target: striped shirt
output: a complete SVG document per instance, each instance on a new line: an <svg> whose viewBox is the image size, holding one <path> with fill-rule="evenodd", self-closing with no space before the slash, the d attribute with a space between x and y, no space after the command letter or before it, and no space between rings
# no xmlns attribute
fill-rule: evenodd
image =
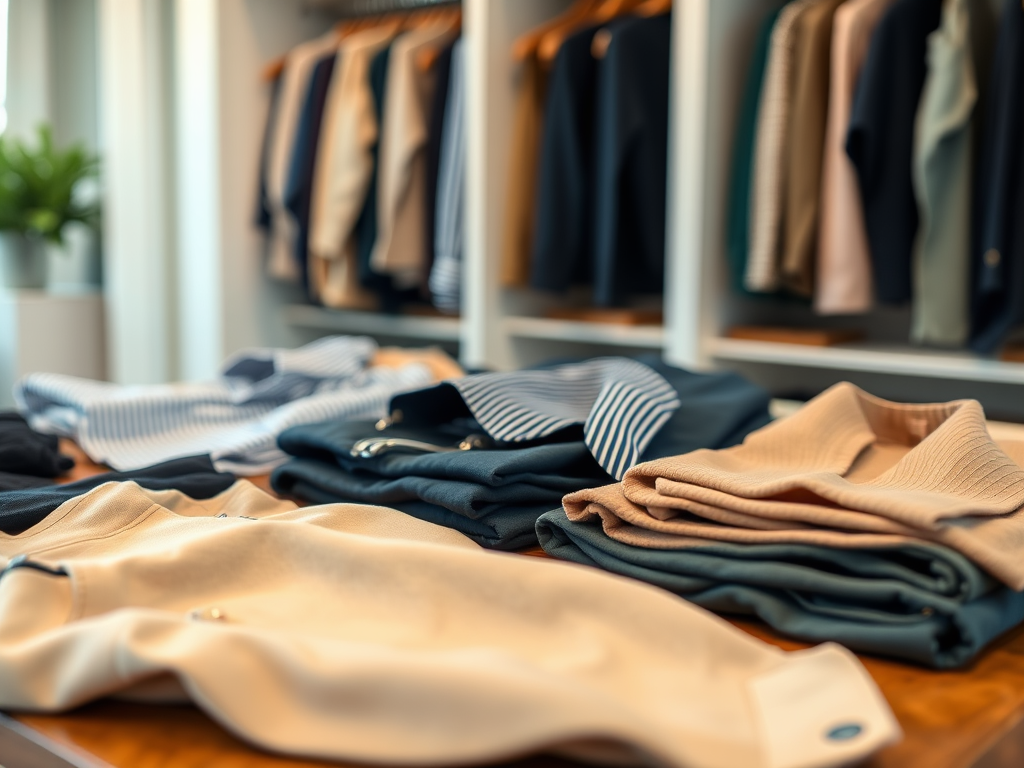
<svg viewBox="0 0 1024 768"><path fill-rule="evenodd" d="M636 463L647 446L681 404L675 390L663 376L644 364L626 358L608 357L545 369L514 372L477 374L446 382L458 392L471 414L491 438L503 443L519 443L542 439L570 427L582 426L584 442L601 467L618 480ZM407 414L417 406L411 397L392 400L392 409Z"/></svg>
<svg viewBox="0 0 1024 768"><path fill-rule="evenodd" d="M218 469L244 475L265 474L287 458L276 446L276 437L287 427L339 418L372 418L385 413L390 398L400 391L422 387L434 380L427 366L415 364L396 369L366 367L378 347L369 337L327 337L295 350L249 350L229 359L219 379L208 382L129 387L54 374L29 374L14 387L17 406L35 430L72 437L93 460L123 471L184 456L209 453Z"/></svg>
<svg viewBox="0 0 1024 768"><path fill-rule="evenodd" d="M453 46L443 129L440 161L437 185L435 219L435 258L429 278L429 285L435 307L444 312L458 313L460 309L463 244L463 227L466 139L465 130L464 62L463 43L461 37Z"/></svg>

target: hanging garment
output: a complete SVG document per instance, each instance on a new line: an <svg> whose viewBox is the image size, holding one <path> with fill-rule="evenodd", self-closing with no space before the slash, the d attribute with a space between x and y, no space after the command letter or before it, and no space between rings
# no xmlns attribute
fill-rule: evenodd
<svg viewBox="0 0 1024 768"><path fill-rule="evenodd" d="M626 17L609 24L610 43L598 69L596 94L593 241L594 303L598 306L619 306L628 293L661 293L663 289L665 254L668 120L671 20L668 14L649 18Z"/></svg>
<svg viewBox="0 0 1024 768"><path fill-rule="evenodd" d="M294 257L297 223L285 204L285 190L302 107L316 63L323 57L338 50L338 36L334 32L302 44L288 52L280 81L267 170L267 195L271 216L270 258L268 266L269 274L276 279L292 282L298 281L298 272Z"/></svg>
<svg viewBox="0 0 1024 768"><path fill-rule="evenodd" d="M429 274L429 287L435 307L447 313L457 314L461 306L461 296L464 224L465 168L467 144L466 133L464 55L462 38L455 43L451 56L447 102L444 114L440 159L435 196L437 203L435 210L436 220L432 230L435 234L434 250L436 257Z"/></svg>
<svg viewBox="0 0 1024 768"><path fill-rule="evenodd" d="M325 305L337 308L373 309L377 307L377 297L361 289L357 271L354 232L370 184L374 160L372 147L377 141L378 133L368 75L371 59L388 44L394 34L390 27L378 26L349 35L341 45L339 67L328 94L323 125L323 147L313 178L310 224L310 272L313 292Z"/></svg>
<svg viewBox="0 0 1024 768"><path fill-rule="evenodd" d="M873 283L870 251L856 170L846 152L847 132L855 89L875 26L894 0L848 0L836 10L833 23L830 82L827 123L822 169L820 216L814 307L819 314L860 314L871 309L873 298Z"/></svg>
<svg viewBox="0 0 1024 768"><path fill-rule="evenodd" d="M313 70L306 98L301 111L284 197L285 206L295 218L297 227L294 255L299 276L299 281L306 293L310 296L309 264L310 211L314 173L319 156L319 140L325 105L338 53L333 51L318 61Z"/></svg>
<svg viewBox="0 0 1024 768"><path fill-rule="evenodd" d="M1024 620L1024 594L998 584L960 554L946 547L920 542L880 548L848 549L800 544L738 544L678 537L675 547L663 549L628 545L605 534L599 517L569 519L563 509L544 514L537 522L538 538L545 551L555 557L597 567L664 587L707 609L726 614L753 615L785 635L812 642L835 641L857 651L895 657L939 668L955 668L969 663L992 640Z"/></svg>
<svg viewBox="0 0 1024 768"><path fill-rule="evenodd" d="M419 287L422 296L429 296L429 276L437 259L436 246L436 230L438 211L438 179L440 170L445 117L449 94L452 53L455 43L443 48L438 54L433 66L435 74L436 86L429 112L428 135L426 148L425 205L424 217L425 225L424 241L427 269L422 283Z"/></svg>
<svg viewBox="0 0 1024 768"><path fill-rule="evenodd" d="M229 359L218 379L209 382L129 387L55 374L30 374L16 385L15 396L19 409L36 429L73 438L94 461L123 470L208 451L219 469L249 475L265 473L285 459L274 443L278 434L289 426L337 417L366 418L383 413L391 396L401 390L427 385L434 379L427 367L416 364L400 369L366 369L377 344L365 337L326 337L296 350L249 350Z"/></svg>
<svg viewBox="0 0 1024 768"><path fill-rule="evenodd" d="M834 14L844 0L820 0L797 17L795 29L793 94L785 150L784 220L780 245L780 276L782 285L790 293L807 299L813 296L815 255L817 244L822 165L829 96L830 58Z"/></svg>
<svg viewBox="0 0 1024 768"><path fill-rule="evenodd" d="M13 412L0 412L0 490L37 487L51 484L52 480L73 468L74 460L60 452L58 438L52 435L39 433L31 429L23 417Z"/></svg>
<svg viewBox="0 0 1024 768"><path fill-rule="evenodd" d="M391 45L387 45L371 59L368 71L368 80L372 96L375 123L378 127L377 135L370 148L373 163L370 178L362 208L355 226L357 245L357 258L359 282L362 287L371 290L379 297L382 310L396 312L401 302L393 287L390 277L373 271L370 261L377 236L379 173L379 128L383 121L383 110Z"/></svg>
<svg viewBox="0 0 1024 768"><path fill-rule="evenodd" d="M562 502L571 520L602 516L607 534L628 544L673 549L682 537L741 543L796 543L847 548L878 548L930 540L952 548L1013 589L1024 590L1024 560L1020 543L1024 538L1024 443L996 443L989 437L981 406L970 399L943 404L907 405L877 399L844 382L831 388L793 415L749 435L742 445L725 451L703 451L642 464L627 472L622 484L568 495Z"/></svg>
<svg viewBox="0 0 1024 768"><path fill-rule="evenodd" d="M873 268L876 298L884 304L902 304L912 299L912 255L919 222L912 175L913 163L914 124L926 75L927 38L939 25L943 0L894 0L877 24L856 89L848 129L846 150L857 171Z"/></svg>
<svg viewBox="0 0 1024 768"><path fill-rule="evenodd" d="M416 62L421 51L446 45L455 36L448 25L434 24L415 29L399 37L392 46L388 68L383 120L379 153L380 173L379 177L377 241L371 256L371 266L375 271L390 275L396 288L416 288L421 284L426 268L424 212L425 208L426 148L430 105L436 84L436 72L420 70Z"/></svg>
<svg viewBox="0 0 1024 768"><path fill-rule="evenodd" d="M0 706L7 710L62 711L107 695L144 692L159 702L193 701L234 733L269 751L317 759L362 763L436 765L483 763L543 750L626 764L698 768L741 765L757 768L811 768L849 764L900 738L899 726L874 683L853 655L834 644L791 653L767 645L659 589L570 564L482 552L458 534L385 509L347 505L295 509L242 482L216 499L198 503L173 493L153 494L129 483L108 484L61 508L48 529L0 540L0 556L28 553L28 559L9 564L0 583Z"/></svg>
<svg viewBox="0 0 1024 768"><path fill-rule="evenodd" d="M530 260L534 237L535 198L537 187L543 114L547 80L545 71L534 54L522 62L518 77L516 103L512 120L509 162L509 179L506 199L501 268L501 283L507 287L522 287L528 284L531 267Z"/></svg>
<svg viewBox="0 0 1024 768"><path fill-rule="evenodd" d="M914 187L918 205L920 224L914 252L914 288L912 340L919 343L962 348L969 336L969 308L972 151L974 146L973 116L977 95L971 38L971 21L967 0L944 0L942 18L939 28L928 37L928 70L915 125L914 166Z"/></svg>
<svg viewBox="0 0 1024 768"><path fill-rule="evenodd" d="M0 492L0 531L6 534L19 534L42 523L60 506L106 483L130 481L151 491L176 490L193 499L209 499L228 489L236 481L232 474L217 472L209 456L195 456L172 460L156 465L128 471L102 473L79 481L46 487ZM47 526L56 521L49 520Z"/></svg>
<svg viewBox="0 0 1024 768"><path fill-rule="evenodd" d="M811 8L817 0L793 0L782 9L772 30L756 131L753 186L750 207L750 251L746 266L745 286L749 292L764 293L776 291L779 284L779 254L784 216L785 164L786 135L793 98L793 61L797 22L802 14Z"/></svg>
<svg viewBox="0 0 1024 768"><path fill-rule="evenodd" d="M781 10L775 10L768 14L761 26L754 44L752 56L742 99L733 148L729 200L727 232L727 251L733 290L741 294L746 292L745 279L748 255L750 251L750 225L752 188L754 169L754 147L757 127L762 101L761 97L768 59L770 39Z"/></svg>
<svg viewBox="0 0 1024 768"><path fill-rule="evenodd" d="M261 145L258 172L258 181L256 214L254 218L255 225L269 235L272 225L272 215L268 189L268 179L270 156L272 150L274 129L278 118L279 100L282 79L279 75L270 85L267 115Z"/></svg>
<svg viewBox="0 0 1024 768"><path fill-rule="evenodd" d="M1021 137L1024 133L1024 101L1019 97L1024 90L1024 8L1012 0L1005 0L1000 22L990 86L989 103L979 146L979 165L975 181L975 242L972 251L972 348L981 353L994 353L1003 343L1008 333L1024 320L1024 215L1024 149L1021 145Z"/></svg>
<svg viewBox="0 0 1024 768"><path fill-rule="evenodd" d="M539 171L535 205L530 284L536 289L563 292L573 286L592 282L591 245L592 220L591 214L594 203L593 175L595 122L594 117L598 63L591 51L594 36L600 27L591 27L569 36L562 44L551 68L543 116Z"/></svg>

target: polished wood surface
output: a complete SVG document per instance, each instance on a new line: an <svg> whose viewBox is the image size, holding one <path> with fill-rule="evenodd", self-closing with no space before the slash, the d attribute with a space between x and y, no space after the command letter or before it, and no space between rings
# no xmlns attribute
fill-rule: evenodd
<svg viewBox="0 0 1024 768"><path fill-rule="evenodd" d="M1008 633L991 645L972 666L964 670L939 672L902 663L862 655L861 659L890 704L904 731L904 741L882 751L866 763L867 768L1021 768L1024 764L1024 626ZM19 714L16 719L42 735L93 760L115 768L243 768L309 768L326 764L273 756L246 745L193 707L168 707L103 700L63 715ZM765 641L790 651L805 645L780 638L763 625L746 621L733 621L736 626ZM86 477L104 469L90 462L74 445L65 446L78 463L68 480ZM556 758L537 757L506 765L540 768L572 765ZM252 478L261 487L269 491L268 477ZM523 554L546 556L536 548Z"/></svg>
<svg viewBox="0 0 1024 768"><path fill-rule="evenodd" d="M734 326L727 331L728 338L743 340L764 341L770 342L825 347L845 343L863 340L865 334L862 330L852 329L804 329L761 326Z"/></svg>

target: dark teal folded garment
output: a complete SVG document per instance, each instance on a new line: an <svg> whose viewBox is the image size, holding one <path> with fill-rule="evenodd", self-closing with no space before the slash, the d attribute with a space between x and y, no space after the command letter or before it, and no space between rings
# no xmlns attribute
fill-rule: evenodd
<svg viewBox="0 0 1024 768"><path fill-rule="evenodd" d="M1024 620L1024 595L998 584L958 553L943 546L924 543L891 548L849 550L801 545L746 545L715 542L684 549L663 550L631 546L607 537L599 522L571 523L561 508L542 515L537 521L537 535L545 552L562 559L593 566L660 586L714 612L756 616L783 634L808 641L836 641L854 650L906 659L937 668L954 668L969 663L987 643Z"/></svg>
<svg viewBox="0 0 1024 768"><path fill-rule="evenodd" d="M509 450L458 451L443 453L386 453L373 458L353 458L349 452L355 442L373 433L372 423L338 421L292 428L280 435L279 446L297 457L272 473L271 484L277 492L317 503L354 502L377 504L395 508L424 520L459 530L487 548L515 549L536 544L535 524L538 517L559 503L564 494L593 484L611 482L581 441L556 443ZM425 438L431 436L408 430L401 433Z"/></svg>

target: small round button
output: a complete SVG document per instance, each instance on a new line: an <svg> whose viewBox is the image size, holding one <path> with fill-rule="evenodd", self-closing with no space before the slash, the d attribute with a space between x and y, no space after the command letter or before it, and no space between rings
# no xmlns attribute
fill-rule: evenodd
<svg viewBox="0 0 1024 768"><path fill-rule="evenodd" d="M984 255L984 262L988 267L993 268L999 265L1001 261L1001 255L998 249L990 248Z"/></svg>
<svg viewBox="0 0 1024 768"><path fill-rule="evenodd" d="M228 621L227 615L222 609L215 607L209 608L197 609L191 611L190 615L193 620L208 621Z"/></svg>
<svg viewBox="0 0 1024 768"><path fill-rule="evenodd" d="M862 733L863 729L861 725L854 723L847 723L835 727L829 730L826 735L829 740L836 741L846 741L856 737Z"/></svg>

